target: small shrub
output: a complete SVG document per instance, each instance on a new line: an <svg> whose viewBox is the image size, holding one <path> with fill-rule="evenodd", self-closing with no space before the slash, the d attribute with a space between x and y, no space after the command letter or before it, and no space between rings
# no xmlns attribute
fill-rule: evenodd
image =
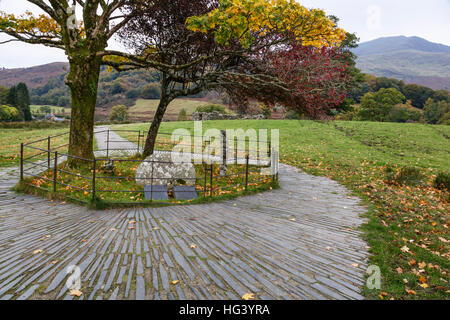
<svg viewBox="0 0 450 320"><path fill-rule="evenodd" d="M14 107L9 106L5 105L0 105L0 121L17 121L21 119L20 114L18 110Z"/></svg>
<svg viewBox="0 0 450 320"><path fill-rule="evenodd" d="M178 121L185 121L189 120L187 118L187 114L185 109L183 108L182 108L179 113L178 116Z"/></svg>
<svg viewBox="0 0 450 320"><path fill-rule="evenodd" d="M150 83L143 88L141 92L141 97L144 99L160 99L161 97L161 90L160 86L156 83Z"/></svg>
<svg viewBox="0 0 450 320"><path fill-rule="evenodd" d="M298 112L291 110L287 112L285 116L285 119L294 120L299 120L301 119L301 115Z"/></svg>
<svg viewBox="0 0 450 320"><path fill-rule="evenodd" d="M385 170L387 181L389 184L406 185L416 185L420 184L423 180L424 176L422 173L420 168L414 167L403 167L398 170L395 170L388 166Z"/></svg>
<svg viewBox="0 0 450 320"><path fill-rule="evenodd" d="M439 120L438 124L443 125L450 125L450 112L448 112Z"/></svg>
<svg viewBox="0 0 450 320"><path fill-rule="evenodd" d="M446 172L440 172L436 177L434 181L434 187L441 190L446 190L450 191L450 173Z"/></svg>
<svg viewBox="0 0 450 320"><path fill-rule="evenodd" d="M129 119L129 115L126 106L122 105L118 105L113 107L112 108L109 116L110 120L115 121L120 121L118 122L126 121Z"/></svg>
<svg viewBox="0 0 450 320"><path fill-rule="evenodd" d="M196 112L202 112L206 113L217 112L221 114L227 114L226 109L224 106L215 104L206 104L208 105L200 106L196 109Z"/></svg>

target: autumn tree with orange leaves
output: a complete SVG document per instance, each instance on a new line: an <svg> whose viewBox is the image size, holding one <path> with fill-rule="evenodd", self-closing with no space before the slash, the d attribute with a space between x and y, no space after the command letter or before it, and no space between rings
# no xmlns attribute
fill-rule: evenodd
<svg viewBox="0 0 450 320"><path fill-rule="evenodd" d="M214 87L214 79L220 80L224 88L228 79L232 79L233 84L242 83L240 90L244 95L261 94L261 98L275 101L277 96L287 97L298 83L287 73L296 72L296 66L290 61L283 75L276 75L279 69L287 64L280 64L277 71L265 57L279 53L276 57L285 60L303 58L301 53L291 51L287 56L281 53L279 48L314 48L308 58L312 65L319 60L317 54L323 52L330 53L326 48L336 48L345 37L345 33L321 10L307 8L292 0L208 0L205 9L184 17L176 26L179 35L186 35L186 39L171 44L172 34L164 38L165 33L150 35L151 40L132 54L107 49L108 41L127 26L134 26L140 29L139 22L146 21L142 14L150 18L150 27L170 25L174 15L161 12L161 0L75 0L71 2L66 0L28 0L46 13L38 16L28 12L20 16L0 12L0 31L12 37L5 42L18 41L63 49L68 57L70 69L66 82L70 89L72 106L69 149L69 165L74 166L80 162L76 157L93 158L93 139L94 117L100 69L101 65L108 65L120 71L132 68L153 68L163 73L163 82L176 79L183 92L191 92L185 88L194 82L201 82L208 78L208 84L194 88L193 91ZM236 64L236 60L250 62L236 65L235 73L230 67L224 72L216 67L226 63ZM77 7L82 13L80 22L76 21L75 11ZM205 1L189 1L190 6L201 6ZM253 84L260 84L262 89L256 92L252 90ZM151 154L150 141L146 142L146 154ZM330 70L339 68L325 62L324 66ZM198 70L207 71L197 80ZM178 6L177 1L166 1L172 6ZM192 38L197 39L194 47L188 40ZM160 123L150 132L155 135ZM152 15L153 8L160 10L158 14ZM332 91L334 96L339 97L342 93ZM258 62L258 67L253 69L252 62ZM199 55L193 48L202 48ZM320 80L324 83L330 79L326 77ZM166 60L164 56L173 58ZM294 101L303 98L299 96ZM239 92L228 86L233 91Z"/></svg>

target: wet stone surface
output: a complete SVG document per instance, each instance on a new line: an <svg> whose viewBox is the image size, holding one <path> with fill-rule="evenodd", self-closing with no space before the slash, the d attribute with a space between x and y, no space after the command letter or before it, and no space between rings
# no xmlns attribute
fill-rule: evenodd
<svg viewBox="0 0 450 320"><path fill-rule="evenodd" d="M326 178L307 175L290 166L280 165L280 189L229 201L191 206L177 206L165 208L133 208L104 211L92 211L80 206L49 201L35 196L16 194L8 189L18 181L18 169L0 169L0 299L101 299L105 300L124 299L239 299L244 293L254 293L257 299L360 299L368 257L366 246L357 227L366 221L359 216L366 211L357 198L348 196L348 189ZM81 290L83 294L80 298L70 296L66 284L68 278L67 267L77 265L81 272ZM128 230L128 221L136 221L134 230Z"/></svg>

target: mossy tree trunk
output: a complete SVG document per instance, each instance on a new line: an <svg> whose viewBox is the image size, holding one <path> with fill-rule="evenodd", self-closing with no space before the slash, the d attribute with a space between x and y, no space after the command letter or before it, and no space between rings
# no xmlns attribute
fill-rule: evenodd
<svg viewBox="0 0 450 320"><path fill-rule="evenodd" d="M175 98L168 92L168 88L170 83L164 75L163 77L161 87L161 98L156 112L153 120L149 129L143 152L143 157L146 158L153 154L159 129L165 113L169 104Z"/></svg>
<svg viewBox="0 0 450 320"><path fill-rule="evenodd" d="M71 91L71 101L72 105L71 112L70 135L69 148L69 155L81 158L94 159L93 147L94 131L94 118L97 96L97 92L101 62L101 58L93 57L84 57L80 55L76 57L69 58L70 64L70 71L66 81ZM72 167L76 167L87 162L76 158L68 158L68 164Z"/></svg>

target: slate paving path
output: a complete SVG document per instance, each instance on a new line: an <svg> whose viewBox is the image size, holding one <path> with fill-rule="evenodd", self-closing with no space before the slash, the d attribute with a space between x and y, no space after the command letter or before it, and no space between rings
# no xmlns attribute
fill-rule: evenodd
<svg viewBox="0 0 450 320"><path fill-rule="evenodd" d="M17 169L0 171L0 299L239 299L246 293L254 293L257 299L364 299L361 295L368 256L366 244L356 228L365 221L359 216L366 211L357 198L348 196L348 190L328 178L310 176L290 166L280 165L281 189L228 201L209 204L160 208L135 208L105 211L91 211L84 207L45 200L34 196L16 194L8 190L17 180ZM67 271L68 266L79 266L81 273L81 290L84 294L79 298L70 296L66 284L70 275Z"/></svg>

